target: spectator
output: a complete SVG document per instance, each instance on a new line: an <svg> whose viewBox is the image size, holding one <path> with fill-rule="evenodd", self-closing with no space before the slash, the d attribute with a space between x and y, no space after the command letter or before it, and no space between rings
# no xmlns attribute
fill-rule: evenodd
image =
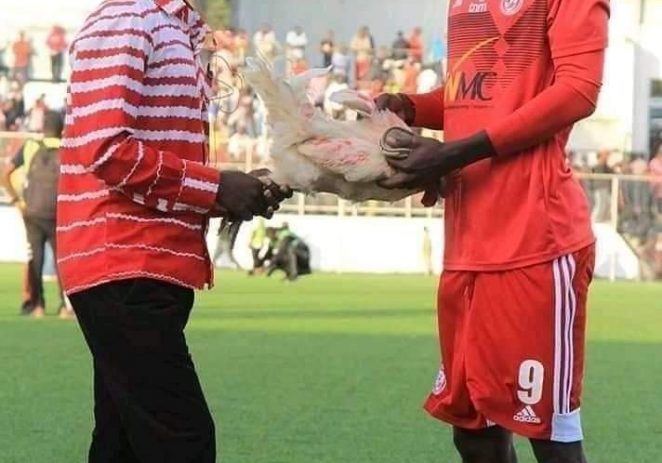
<svg viewBox="0 0 662 463"><path fill-rule="evenodd" d="M330 100L331 95L339 91L348 89L347 79L342 75L338 74L333 77L326 90L324 96L324 102L323 107L326 114L337 119L344 119L345 113L345 107Z"/></svg>
<svg viewBox="0 0 662 463"><path fill-rule="evenodd" d="M332 62L333 58L335 44L334 43L334 32L331 30L329 30L326 37L321 40L320 47L320 51L322 55L322 66L325 68L332 66Z"/></svg>
<svg viewBox="0 0 662 463"><path fill-rule="evenodd" d="M253 43L257 54L272 62L277 55L280 47L275 34L270 25L265 23L261 27L255 34L253 39Z"/></svg>
<svg viewBox="0 0 662 463"><path fill-rule="evenodd" d="M55 82L62 82L62 77L64 62L64 53L68 47L66 36L66 32L64 28L58 25L54 25L49 33L46 44L49 49L50 54L52 81Z"/></svg>
<svg viewBox="0 0 662 463"><path fill-rule="evenodd" d="M9 69L7 65L6 57L6 53L8 48L8 44L7 43L3 41L0 45L0 76L7 76L9 73ZM0 95L2 95L1 91Z"/></svg>
<svg viewBox="0 0 662 463"><path fill-rule="evenodd" d="M375 47L374 40L367 26L362 26L352 40L350 47L355 56L356 80L358 81L362 81L367 79L370 71L373 53Z"/></svg>
<svg viewBox="0 0 662 463"><path fill-rule="evenodd" d="M301 26L297 25L294 29L288 32L286 36L287 54L288 59L295 62L305 58L305 51L308 44L308 39L305 32Z"/></svg>
<svg viewBox="0 0 662 463"><path fill-rule="evenodd" d="M215 250L212 261L217 269L221 266L221 260L224 254L226 255L236 270L241 270L241 266L236 259L234 255L234 249L237 235L232 232L232 227L226 226L220 226L217 235L217 241Z"/></svg>
<svg viewBox="0 0 662 463"><path fill-rule="evenodd" d="M610 218L611 181L607 179L593 179L593 186L594 203L592 217L593 222L608 222ZM597 164L592 170L592 174L614 174L613 169L609 166L610 152L603 150L598 153L598 160Z"/></svg>
<svg viewBox="0 0 662 463"><path fill-rule="evenodd" d="M299 75L309 70L310 68L307 61L303 58L299 58L301 59L296 59L292 64L291 62L291 67L290 71L292 75Z"/></svg>
<svg viewBox="0 0 662 463"><path fill-rule="evenodd" d="M408 56L410 46L409 42L405 39L403 31L398 31L396 40L392 43L392 58L396 61L401 62L406 60Z"/></svg>
<svg viewBox="0 0 662 463"><path fill-rule="evenodd" d="M59 154L63 125L63 121L59 113L47 112L44 119L44 139L40 141L28 141L14 158L5 171L5 185L13 204L17 204L23 215L31 257L29 275L32 292L31 300L34 305L31 315L36 318L43 318L45 314L45 300L43 286L43 278L44 258L47 244L51 245L54 256L56 252L56 222L57 186L59 174ZM25 187L22 200L8 180L12 173L23 165L27 171ZM73 318L72 311L66 306L61 288L59 314L61 318Z"/></svg>
<svg viewBox="0 0 662 463"><path fill-rule="evenodd" d="M25 116L25 106L23 94L23 89L21 83L17 81L12 81L10 84L9 91L3 105L2 111L3 111L5 118L5 123L8 130L17 130L18 126L22 124L22 121Z"/></svg>
<svg viewBox="0 0 662 463"><path fill-rule="evenodd" d="M228 141L228 154L233 162L244 161L252 156L254 145L254 140L248 135L246 125L244 124L238 124L235 133L231 135Z"/></svg>
<svg viewBox="0 0 662 463"><path fill-rule="evenodd" d="M423 59L424 51L424 43L422 34L422 30L419 26L413 29L408 41L409 45L409 54L416 62L421 63Z"/></svg>
<svg viewBox="0 0 662 463"><path fill-rule="evenodd" d="M662 216L662 143L658 145L654 158L650 161L650 173L652 178L651 182L653 197L655 204L656 212L658 216Z"/></svg>
<svg viewBox="0 0 662 463"><path fill-rule="evenodd" d="M238 29L234 41L234 48L235 52L236 60L238 64L243 65L247 56L249 48L250 42L248 37L248 33L243 29Z"/></svg>
<svg viewBox="0 0 662 463"><path fill-rule="evenodd" d="M418 87L418 79L420 72L420 63L411 55L407 60L404 66L403 71L403 76L402 91L405 93L416 94Z"/></svg>
<svg viewBox="0 0 662 463"><path fill-rule="evenodd" d="M306 243L289 229L289 225L285 223L278 233L278 241L273 259L271 260L267 276L271 276L275 271L280 270L285 272L287 281L295 281L299 276L311 273L310 262L310 253L309 248Z"/></svg>
<svg viewBox="0 0 662 463"><path fill-rule="evenodd" d="M24 82L31 78L31 62L34 51L32 45L25 32L21 31L17 40L13 43L12 48L14 57L13 78L21 82Z"/></svg>
<svg viewBox="0 0 662 463"><path fill-rule="evenodd" d="M27 115L27 127L28 131L33 132L42 132L44 129L44 119L46 114L49 110L45 100L47 95L43 94L35 101L33 107L29 111Z"/></svg>
<svg viewBox="0 0 662 463"><path fill-rule="evenodd" d="M334 75L344 76L346 80L349 80L351 73L351 59L348 53L348 48L344 45L335 48L332 58L332 67Z"/></svg>
<svg viewBox="0 0 662 463"><path fill-rule="evenodd" d="M261 256L261 253L265 245L267 239L266 228L264 220L260 218L257 220L256 224L251 233L249 244L253 261L253 268L249 271L249 275L254 275L262 270L264 263Z"/></svg>

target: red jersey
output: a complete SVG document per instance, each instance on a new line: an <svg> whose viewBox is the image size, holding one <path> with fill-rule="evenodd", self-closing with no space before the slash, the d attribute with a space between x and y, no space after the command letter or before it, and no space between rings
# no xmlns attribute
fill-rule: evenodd
<svg viewBox="0 0 662 463"><path fill-rule="evenodd" d="M444 128L446 141L455 141L486 130L499 155L472 165L449 177L446 201L446 235L445 268L449 270L491 271L518 268L546 262L589 246L594 240L587 201L581 186L573 177L564 149L573 123L589 114L582 107L594 108L600 84L602 63L607 42L608 0L451 0L448 29L449 51L448 74L443 88L430 94L412 97L416 108L416 125ZM579 82L576 87L561 85L567 73L569 82ZM574 75L585 66L589 71ZM588 83L588 91L581 86Z"/></svg>
<svg viewBox="0 0 662 463"><path fill-rule="evenodd" d="M134 278L151 278L198 289L212 282L212 269L205 242L209 211L215 204L220 178L219 171L206 166L207 140L206 134L208 82L199 56L207 29L199 15L182 0L109 0L102 3L87 20L72 46L72 71L66 129L62 147L57 218L57 261L64 289L70 294L111 281Z"/></svg>

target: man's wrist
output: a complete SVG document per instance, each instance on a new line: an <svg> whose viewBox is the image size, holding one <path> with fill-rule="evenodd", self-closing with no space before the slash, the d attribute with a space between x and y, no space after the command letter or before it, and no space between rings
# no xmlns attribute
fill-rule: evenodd
<svg viewBox="0 0 662 463"><path fill-rule="evenodd" d="M397 96L401 101L403 109L404 121L407 125L411 126L414 124L416 117L416 112L415 105L412 99L407 95L403 93L398 93Z"/></svg>
<svg viewBox="0 0 662 463"><path fill-rule="evenodd" d="M456 151L450 155L456 157L458 164L458 168L462 168L485 159L496 156L496 152L486 131L482 131L474 135L456 142Z"/></svg>

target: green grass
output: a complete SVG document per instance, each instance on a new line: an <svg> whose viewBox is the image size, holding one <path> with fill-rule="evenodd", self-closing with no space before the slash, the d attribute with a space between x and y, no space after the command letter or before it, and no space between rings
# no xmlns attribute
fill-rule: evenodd
<svg viewBox="0 0 662 463"><path fill-rule="evenodd" d="M219 429L219 439L223 463L434 463L458 462L450 444L449 429L424 415L420 405L432 384L438 360L434 313L435 279L409 276L314 275L294 285L260 278L252 279L236 273L221 273L216 290L200 295L188 329L189 343ZM92 425L90 359L77 325L55 319L33 320L17 317L18 266L3 265L0 274L0 463L83 463ZM660 463L662 453L662 285L597 283L592 294L584 417L590 461L601 463ZM518 442L522 463L534 461L525 442Z"/></svg>

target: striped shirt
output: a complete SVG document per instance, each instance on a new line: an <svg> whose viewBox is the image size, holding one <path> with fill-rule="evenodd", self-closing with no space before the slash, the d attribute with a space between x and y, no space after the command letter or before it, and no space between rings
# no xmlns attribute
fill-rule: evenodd
<svg viewBox="0 0 662 463"><path fill-rule="evenodd" d="M207 229L209 211L213 208L220 179L219 172L207 166L207 100L209 87L199 56L207 30L199 15L182 0L106 0L90 15L72 44L71 53L72 70L65 133L61 155L61 173L58 198L57 261L65 291L70 294L111 281L133 278L153 278L188 287L200 288L211 284L213 275L204 237Z"/></svg>

